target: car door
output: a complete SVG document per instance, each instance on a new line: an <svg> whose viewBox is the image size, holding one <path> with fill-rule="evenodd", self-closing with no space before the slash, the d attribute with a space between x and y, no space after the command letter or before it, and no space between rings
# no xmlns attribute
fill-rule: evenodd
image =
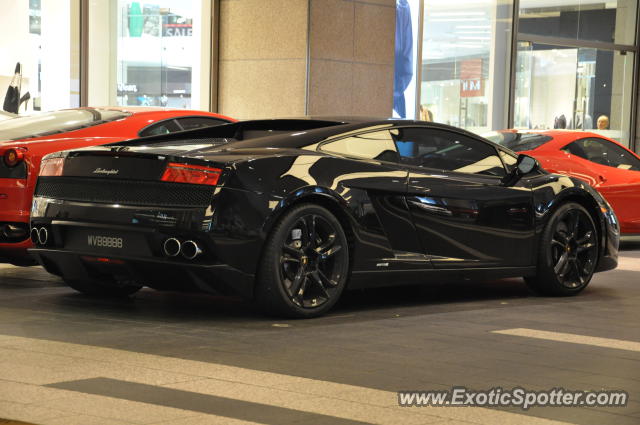
<svg viewBox="0 0 640 425"><path fill-rule="evenodd" d="M333 156L317 163L311 170L318 181L328 181L328 186L348 201L361 229L361 248L356 254L354 269L365 270L393 270L431 268L431 264L424 253L416 233L412 218L407 206L405 197L406 193L408 172L405 167L399 164L399 157L391 131L375 127L330 140L320 145L319 150ZM354 159L357 161L345 161L334 157ZM336 176L329 179L325 176Z"/></svg>
<svg viewBox="0 0 640 425"><path fill-rule="evenodd" d="M401 163L408 165L409 174L406 200L425 253L430 256L433 266L440 269L532 266L535 257L534 242L534 217L532 191L521 184L514 187L506 187L500 182L507 172L502 157L510 162L507 166L514 166L514 157L483 140L449 130L424 127L400 128L395 136Z"/></svg>
<svg viewBox="0 0 640 425"><path fill-rule="evenodd" d="M640 158L622 147L610 141L600 138L593 137L576 140L562 149L575 157L571 163L572 175L587 174L591 176L589 183L601 193L613 207L621 223L622 233L640 233Z"/></svg>
<svg viewBox="0 0 640 425"><path fill-rule="evenodd" d="M591 184L595 187L633 183L640 180L640 160L633 154L617 144L601 138L591 137L577 140L565 146L563 150L574 157L570 167L573 174L589 174L592 178Z"/></svg>

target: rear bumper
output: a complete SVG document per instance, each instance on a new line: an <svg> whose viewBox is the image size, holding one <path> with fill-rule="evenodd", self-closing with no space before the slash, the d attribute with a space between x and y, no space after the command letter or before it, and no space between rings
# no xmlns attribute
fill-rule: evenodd
<svg viewBox="0 0 640 425"><path fill-rule="evenodd" d="M15 179L0 179L0 212L0 232L2 232L2 227L7 224L20 225L24 225L26 232L25 238L7 238L0 234L0 258L15 263L33 263L33 260L28 256L27 249L32 247L29 234L30 204L25 198L25 193L28 191L23 187L25 180Z"/></svg>
<svg viewBox="0 0 640 425"><path fill-rule="evenodd" d="M34 259L29 255L27 250L33 246L30 239L26 239L25 241L14 243L0 243L0 261L4 260L15 264L24 265L31 265L35 264Z"/></svg>
<svg viewBox="0 0 640 425"><path fill-rule="evenodd" d="M218 294L231 295L239 295L246 298L253 298L254 277L225 264L201 264L187 263L165 259L121 257L117 256L101 257L95 257L89 254L65 250L40 248L33 248L28 251L48 272L60 276L66 280L80 280L85 281L110 279L115 276L134 280L140 284L158 289L163 289L183 291L200 291Z"/></svg>

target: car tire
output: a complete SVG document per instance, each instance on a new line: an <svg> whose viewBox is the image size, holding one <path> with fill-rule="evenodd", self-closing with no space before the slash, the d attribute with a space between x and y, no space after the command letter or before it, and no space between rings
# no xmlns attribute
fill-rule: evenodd
<svg viewBox="0 0 640 425"><path fill-rule="evenodd" d="M327 209L318 205L305 203L294 207L280 218L270 233L265 245L257 279L255 301L264 312L270 315L292 318L308 318L317 317L325 313L335 305L346 285L349 273L349 247L345 232L339 220Z"/></svg>
<svg viewBox="0 0 640 425"><path fill-rule="evenodd" d="M537 276L525 278L526 283L533 291L542 295L561 296L567 296L576 295L586 288L591 280L598 261L599 245L598 233L593 219L587 210L579 204L570 202L560 206L553 214L546 225L540 240L537 269Z"/></svg>
<svg viewBox="0 0 640 425"><path fill-rule="evenodd" d="M64 281L68 286L77 291L84 294L93 296L117 298L125 298L139 291L143 286L127 282L121 282L110 284L87 280L74 280L64 279Z"/></svg>

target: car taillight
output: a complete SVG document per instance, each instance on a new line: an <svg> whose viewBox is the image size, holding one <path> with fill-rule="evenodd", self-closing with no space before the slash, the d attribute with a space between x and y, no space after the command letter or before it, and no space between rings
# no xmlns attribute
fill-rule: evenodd
<svg viewBox="0 0 640 425"><path fill-rule="evenodd" d="M175 163L169 163L166 167L165 171L161 179L162 181L179 183L183 183L207 185L216 185L222 172L221 169L203 166Z"/></svg>
<svg viewBox="0 0 640 425"><path fill-rule="evenodd" d="M7 167L12 168L16 166L24 160L24 149L19 149L12 148L5 151L3 156L4 162Z"/></svg>
<svg viewBox="0 0 640 425"><path fill-rule="evenodd" d="M43 160L41 164L39 176L60 176L63 174L64 162L64 158L58 157Z"/></svg>

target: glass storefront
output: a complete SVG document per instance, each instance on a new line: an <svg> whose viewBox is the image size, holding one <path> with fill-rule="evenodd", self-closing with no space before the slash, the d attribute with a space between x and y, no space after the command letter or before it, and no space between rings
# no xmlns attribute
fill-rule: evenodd
<svg viewBox="0 0 640 425"><path fill-rule="evenodd" d="M522 129L573 129L594 131L627 144L629 140L629 121L631 114L631 97L633 76L634 54L607 50L543 45L529 42L519 42L516 70L516 91L514 109L514 127Z"/></svg>
<svg viewBox="0 0 640 425"><path fill-rule="evenodd" d="M2 5L0 17L0 33L5 41L0 48L0 103L4 100L5 92L14 79L14 72L17 63L21 63L22 77L19 81L21 95L20 112L47 111L80 106L81 36L87 37L86 103L97 106L116 105L163 106L177 108L209 109L211 82L211 0L87 0L87 32L81 33L81 0L0 0Z"/></svg>
<svg viewBox="0 0 640 425"><path fill-rule="evenodd" d="M126 0L92 0L90 7L89 43L91 51L95 45L110 53L104 57L89 56L89 104L108 104L201 109L209 109L209 80L202 76L208 76L211 50L210 33L210 2L202 0L156 0L145 2Z"/></svg>
<svg viewBox="0 0 640 425"><path fill-rule="evenodd" d="M545 129L554 128L588 130L610 137L630 147L630 138L635 58L637 0L616 0L605 2L590 0L560 0L552 2L537 0L520 0L518 27L518 53L516 61L513 113L513 127L527 129Z"/></svg>
<svg viewBox="0 0 640 425"><path fill-rule="evenodd" d="M510 48L511 2L504 0L479 1L475 0L465 0L454 2L438 0L424 0L424 11L422 53L422 67L418 113L421 119L439 122L468 129L479 133L503 126L503 105L506 98L506 87L504 83L507 73Z"/></svg>
<svg viewBox="0 0 640 425"><path fill-rule="evenodd" d="M633 95L637 49L637 0L518 0L422 0L411 10L420 20L416 61L419 65L413 115L420 119L458 126L480 134L509 127L521 129L547 129L558 128L588 130L616 139L627 146L631 145L631 130L634 120Z"/></svg>
<svg viewBox="0 0 640 425"><path fill-rule="evenodd" d="M20 90L19 109L20 113L44 110L52 110L79 106L79 72L80 67L79 50L79 0L26 0L14 1L2 0L2 13L0 13L0 36L4 41L0 47L0 105L4 104L4 98L8 88L14 78L17 63L20 63L22 77L16 81Z"/></svg>
<svg viewBox="0 0 640 425"><path fill-rule="evenodd" d="M636 37L635 33L637 0L519 0L519 20L518 25L520 33L575 40L594 41L624 45L633 45Z"/></svg>

